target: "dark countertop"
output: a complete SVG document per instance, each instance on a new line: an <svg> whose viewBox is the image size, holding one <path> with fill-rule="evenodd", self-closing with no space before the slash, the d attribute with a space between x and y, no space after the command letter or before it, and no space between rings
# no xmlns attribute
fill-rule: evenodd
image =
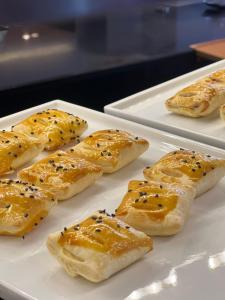
<svg viewBox="0 0 225 300"><path fill-rule="evenodd" d="M190 52L189 44L225 37L225 11L210 10L203 4L197 4L181 6L168 5L172 1L149 1L145 0L135 1L90 1L86 0L78 1L45 1L45 6L33 1L21 1L19 6L17 1L8 1L0 2L0 25L9 26L6 30L0 31L0 90L5 90L21 86L81 75L150 61Z"/></svg>

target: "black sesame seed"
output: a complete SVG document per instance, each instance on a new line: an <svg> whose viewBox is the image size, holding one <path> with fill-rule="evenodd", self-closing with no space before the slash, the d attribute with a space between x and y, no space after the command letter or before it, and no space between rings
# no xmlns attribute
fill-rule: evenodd
<svg viewBox="0 0 225 300"><path fill-rule="evenodd" d="M101 229L98 229L98 228L94 231L97 232L101 232Z"/></svg>
<svg viewBox="0 0 225 300"><path fill-rule="evenodd" d="M207 173L205 172L204 171L203 176L206 176Z"/></svg>
<svg viewBox="0 0 225 300"><path fill-rule="evenodd" d="M25 213L24 216L26 219L28 217L28 213Z"/></svg>

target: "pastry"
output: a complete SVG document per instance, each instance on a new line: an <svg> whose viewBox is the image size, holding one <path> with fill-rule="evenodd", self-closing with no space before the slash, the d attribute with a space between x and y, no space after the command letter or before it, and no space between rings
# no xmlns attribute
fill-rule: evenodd
<svg viewBox="0 0 225 300"><path fill-rule="evenodd" d="M181 90L174 96L170 98L166 101L166 106L168 110L174 112L178 114L185 115L191 117L200 117L208 115L217 109L223 104L225 104L225 70L219 70L187 87Z"/></svg>
<svg viewBox="0 0 225 300"><path fill-rule="evenodd" d="M43 150L43 146L41 142L34 138L27 137L27 136L20 133L16 133L8 131L2 130L4 131L0 131L0 175L8 174L13 172L13 170L21 166L27 162L31 160L36 156Z"/></svg>
<svg viewBox="0 0 225 300"><path fill-rule="evenodd" d="M41 112L36 113L27 118L11 128L15 132L21 132L30 136L35 137L41 140L45 145L45 150L53 150L58 148L71 142L75 141L79 142L79 138L82 133L87 129L87 121L83 120L78 117L66 112L54 109L48 109L48 110Z"/></svg>
<svg viewBox="0 0 225 300"><path fill-rule="evenodd" d="M48 215L49 210L56 204L56 202L52 194L37 187L24 182L7 179L0 181L0 235L23 236L29 232L40 223L43 218Z"/></svg>
<svg viewBox="0 0 225 300"><path fill-rule="evenodd" d="M116 171L129 163L134 160L149 148L149 142L142 138L136 137L125 131L119 130L109 129L111 130L105 130L97 131L93 133L86 138L79 144L69 150L69 152L75 156L79 156L86 159L99 165L103 168L103 173L111 173Z"/></svg>
<svg viewBox="0 0 225 300"><path fill-rule="evenodd" d="M102 175L102 168L84 159L80 158L73 157L69 154L60 150L35 163L31 166L20 171L18 175L20 179L28 182L42 187L52 192L58 200L64 200L71 197L80 192L93 183L96 179Z"/></svg>
<svg viewBox="0 0 225 300"><path fill-rule="evenodd" d="M222 105L220 108L220 116L223 121L225 121L225 105Z"/></svg>
<svg viewBox="0 0 225 300"><path fill-rule="evenodd" d="M78 224L75 224L63 230L62 232L57 232L49 235L47 243L47 246L52 255L56 257L59 262L70 276L74 277L79 275L93 282L99 282L106 279L115 273L126 267L135 261L139 259L146 253L152 249L152 239L143 233L132 228L114 217L109 217L104 210L95 213L90 217Z"/></svg>
<svg viewBox="0 0 225 300"><path fill-rule="evenodd" d="M144 171L144 175L147 180L151 180L160 182L173 183L177 184L181 187L182 186L191 187L195 188L197 197L212 188L225 174L225 159L220 159L201 153L194 151L186 150L182 149L171 152L164 156L157 162L151 166L146 167Z"/></svg>
<svg viewBox="0 0 225 300"><path fill-rule="evenodd" d="M162 236L175 234L181 230L188 216L190 206L195 195L195 193L193 189L180 188L172 184L149 181L144 181L134 180L129 182L128 191L124 197L116 212L116 217L137 229L144 232L149 235L155 235Z"/></svg>

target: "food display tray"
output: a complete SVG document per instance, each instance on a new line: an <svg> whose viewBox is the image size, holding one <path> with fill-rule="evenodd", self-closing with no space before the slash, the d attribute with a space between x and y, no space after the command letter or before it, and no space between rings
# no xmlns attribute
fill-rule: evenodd
<svg viewBox="0 0 225 300"><path fill-rule="evenodd" d="M155 128L162 130L204 143L225 149L225 122L220 119L218 110L209 116L201 118L192 118L174 114L168 111L165 106L165 101L181 89L191 84L195 81L217 70L225 68L225 60L223 60L199 69L166 82L130 96L126 98L110 104L104 107L104 111L108 114L116 116Z"/></svg>
<svg viewBox="0 0 225 300"><path fill-rule="evenodd" d="M200 299L224 299L225 289L224 279L225 275L225 237L224 233L225 223L225 178L216 187L194 201L191 210L189 219L181 232L175 236L167 237L153 237L154 249L142 259L116 274L102 283L91 283L80 277L73 278L69 277L55 259L49 253L46 247L46 241L48 234L60 230L69 224L82 219L99 209L107 209L111 214L120 202L127 189L128 181L132 179L143 179L143 170L145 166L150 165L168 152L181 147L201 151L224 158L225 158L225 151L154 129L59 100L56 100L0 119L0 129L7 129L30 114L50 108L57 108L75 114L88 121L89 128L84 137L96 130L112 128L127 130L150 141L150 148L140 157L122 169L112 174L103 175L97 182L78 195L57 205L36 229L23 238L0 236L0 297L6 300L51 300L117 300L124 299L128 300L167 299L179 300ZM45 156L47 152L43 152L37 159Z"/></svg>

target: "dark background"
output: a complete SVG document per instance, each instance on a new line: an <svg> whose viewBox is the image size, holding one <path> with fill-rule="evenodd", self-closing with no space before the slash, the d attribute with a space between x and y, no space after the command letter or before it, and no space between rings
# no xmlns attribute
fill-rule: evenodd
<svg viewBox="0 0 225 300"><path fill-rule="evenodd" d="M136 1L96 1L92 0L72 1L47 0L43 2L19 0L21 1L0 1L0 98L1 104L0 117L53 99L59 98L98 110L103 110L104 105L210 63L208 59L201 59L189 48L191 44L225 37L225 11L208 7L197 0L159 1L142 0Z"/></svg>

